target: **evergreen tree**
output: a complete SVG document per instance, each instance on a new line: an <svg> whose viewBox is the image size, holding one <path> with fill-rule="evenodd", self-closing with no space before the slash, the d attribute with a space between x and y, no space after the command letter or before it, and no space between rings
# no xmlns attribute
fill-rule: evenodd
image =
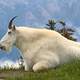
<svg viewBox="0 0 80 80"><path fill-rule="evenodd" d="M56 24L55 20L48 20L48 24L45 24L49 27L47 29L55 30L55 24Z"/></svg>
<svg viewBox="0 0 80 80"><path fill-rule="evenodd" d="M59 30L58 31L58 32L68 39L75 41L77 40L71 35L73 35L75 31L71 28L67 28L66 25L67 24L63 21L59 21L59 23L63 25L63 28Z"/></svg>
<svg viewBox="0 0 80 80"><path fill-rule="evenodd" d="M71 28L67 28L66 25L66 23L62 20L55 22L55 20L48 20L48 24L45 25L49 26L47 29L55 30L68 39L75 41L78 40L74 38L73 35L75 31ZM62 24L63 28L59 30L56 30L55 24L58 23Z"/></svg>

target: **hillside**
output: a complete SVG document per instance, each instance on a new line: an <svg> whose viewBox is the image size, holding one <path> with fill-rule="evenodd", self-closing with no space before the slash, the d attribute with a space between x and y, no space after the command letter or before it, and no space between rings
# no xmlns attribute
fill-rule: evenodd
<svg viewBox="0 0 80 80"><path fill-rule="evenodd" d="M26 72L22 70L0 70L0 79L7 80L80 80L80 61L78 60L71 62L67 64L62 65L58 67L55 69L51 69L43 71L37 72L34 73L33 71L27 72Z"/></svg>

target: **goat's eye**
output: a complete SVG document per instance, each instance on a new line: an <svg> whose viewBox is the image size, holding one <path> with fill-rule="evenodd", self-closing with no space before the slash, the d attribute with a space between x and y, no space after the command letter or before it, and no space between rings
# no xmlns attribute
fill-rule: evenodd
<svg viewBox="0 0 80 80"><path fill-rule="evenodd" d="M11 34L11 32L8 32L8 34Z"/></svg>

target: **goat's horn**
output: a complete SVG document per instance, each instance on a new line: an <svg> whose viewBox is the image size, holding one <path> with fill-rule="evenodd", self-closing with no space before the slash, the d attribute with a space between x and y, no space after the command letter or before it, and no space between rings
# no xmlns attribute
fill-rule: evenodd
<svg viewBox="0 0 80 80"><path fill-rule="evenodd" d="M8 28L11 29L12 27L13 20L17 17L19 16L16 16L12 18L9 23Z"/></svg>

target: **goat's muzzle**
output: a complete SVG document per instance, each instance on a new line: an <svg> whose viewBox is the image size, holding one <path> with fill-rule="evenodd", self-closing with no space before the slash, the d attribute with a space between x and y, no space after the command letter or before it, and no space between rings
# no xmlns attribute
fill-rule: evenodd
<svg viewBox="0 0 80 80"><path fill-rule="evenodd" d="M2 50L6 50L5 46L1 46L0 44L0 49Z"/></svg>

